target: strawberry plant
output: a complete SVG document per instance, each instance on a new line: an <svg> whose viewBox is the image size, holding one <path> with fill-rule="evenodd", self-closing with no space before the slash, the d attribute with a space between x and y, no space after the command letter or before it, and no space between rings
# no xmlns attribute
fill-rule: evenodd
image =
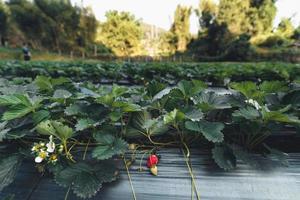
<svg viewBox="0 0 300 200"><path fill-rule="evenodd" d="M159 166L156 154L156 149L174 146L181 148L188 166L190 154L189 148L193 145L197 147L199 141L209 144L212 150L212 157L218 166L228 171L236 167L238 159L253 165L252 153L260 153L274 161L277 160L286 165L286 154L275 149L265 142L268 137L288 127L296 130L299 126L299 87L297 83L289 84L285 81L243 82L229 84L229 90L225 94L209 89L204 82L197 80L182 80L176 84L170 85L159 82L153 80L143 86L100 85L85 81L79 83L67 78L58 77L54 78L40 75L33 80L27 78L1 79L0 84L0 111L1 115L0 130L0 190L12 183L19 167L24 159L28 159L35 163L40 172L52 174L55 180L60 186L71 189L78 197L89 198L95 195L105 183L115 181L118 176L118 166L116 160L123 159L127 167L129 166L125 155L127 151L144 148L150 158L155 157L149 166L153 174L157 175Z"/></svg>
<svg viewBox="0 0 300 200"><path fill-rule="evenodd" d="M146 84L154 80L160 82L174 85L181 80L185 79L190 80L195 79L202 80L211 84L221 86L226 85L230 82L252 81L257 82L264 80L273 80L290 81L297 80L300 75L300 69L299 64L284 63L278 62L244 63L183 63L153 62L143 63L139 62L135 63L119 62L29 62L5 61L0 61L0 74L4 77L29 77L34 78L38 75L42 76L57 77L67 77L77 82L88 81L108 83L137 84L141 85Z"/></svg>

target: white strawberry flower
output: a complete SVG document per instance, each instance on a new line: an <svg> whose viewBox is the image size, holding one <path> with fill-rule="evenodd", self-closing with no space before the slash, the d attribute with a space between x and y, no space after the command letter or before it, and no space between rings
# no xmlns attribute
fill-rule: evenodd
<svg viewBox="0 0 300 200"><path fill-rule="evenodd" d="M33 152L37 152L39 148L38 145L34 145L31 150Z"/></svg>
<svg viewBox="0 0 300 200"><path fill-rule="evenodd" d="M35 159L36 164L37 163L41 163L44 159L48 157L48 152L42 151L40 151L38 155Z"/></svg>
<svg viewBox="0 0 300 200"><path fill-rule="evenodd" d="M50 141L46 144L47 150L47 152L52 153L55 151L55 143L53 141L53 137L52 134L49 138Z"/></svg>
<svg viewBox="0 0 300 200"><path fill-rule="evenodd" d="M35 162L37 163L41 163L43 160L43 158L38 156L38 157L35 158Z"/></svg>

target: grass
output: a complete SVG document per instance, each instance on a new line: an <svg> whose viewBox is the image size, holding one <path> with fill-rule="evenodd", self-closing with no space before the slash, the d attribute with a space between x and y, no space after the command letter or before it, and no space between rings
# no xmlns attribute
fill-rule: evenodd
<svg viewBox="0 0 300 200"><path fill-rule="evenodd" d="M78 60L78 58L74 59L72 59L68 56L64 55L60 55L58 54L45 51L41 51L31 50L32 58L33 61L67 61ZM22 49L20 48L12 48L0 47L0 60L23 60L23 56Z"/></svg>

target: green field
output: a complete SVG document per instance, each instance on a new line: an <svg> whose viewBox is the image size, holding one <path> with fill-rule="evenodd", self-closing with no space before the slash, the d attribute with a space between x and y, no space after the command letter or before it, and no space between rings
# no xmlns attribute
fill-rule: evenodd
<svg viewBox="0 0 300 200"><path fill-rule="evenodd" d="M32 57L33 60L36 61L71 61L72 59L68 56L64 55L60 55L56 53L52 53L47 51L41 51L35 50L31 52L33 56ZM23 57L22 48L10 48L0 47L0 60L23 60Z"/></svg>
<svg viewBox="0 0 300 200"><path fill-rule="evenodd" d="M300 79L300 64L296 64L279 62L222 62L200 63L186 63L164 62L103 62L95 61L85 62L81 61L63 62L38 62L0 61L0 74L4 77L29 77L34 79L38 75L43 75L53 77L67 77L76 81L109 82L132 84L144 84L152 80L155 80L164 83L174 84L183 79L188 80L195 79L204 81L213 85L224 85L231 81L246 81L246 80L258 82L265 80L282 80L290 82Z"/></svg>
<svg viewBox="0 0 300 200"><path fill-rule="evenodd" d="M9 62L1 62L1 73L7 77L0 80L1 134L0 152L6 155L1 161L10 174L2 172L7 177L1 187L9 185L15 177L15 173L23 159L35 160L40 169L49 171L54 174L55 180L61 186L73 185L69 188L79 197L87 198L96 193L100 184L113 181L117 178L113 165L114 159L128 151L135 151L142 146L146 154L152 155L155 149L169 146L183 148L186 157L190 156L189 147L201 144L207 146L211 151L213 159L220 168L231 170L237 166L237 159L254 166L252 155L257 153L283 165L288 165L286 154L274 148L266 140L285 130L291 131L296 134L300 124L299 113L300 85L292 80L298 78L299 66L294 64L274 63L187 63L180 64L170 63L103 63ZM219 93L218 90L207 90L207 84L199 79L221 83L225 77L234 78L232 69L242 69L236 76L255 80L246 82L240 79L224 85L226 92ZM97 82L104 77L120 81L124 79L132 81L129 86L92 84L91 81ZM72 182L78 175L90 178L86 181ZM244 69L252 69L261 73L254 74ZM286 70L286 75L275 70ZM271 76L270 71L274 72L277 76ZM181 78L192 79L194 80L180 80ZM134 162L129 159L123 162ZM136 85L133 83L145 83Z"/></svg>

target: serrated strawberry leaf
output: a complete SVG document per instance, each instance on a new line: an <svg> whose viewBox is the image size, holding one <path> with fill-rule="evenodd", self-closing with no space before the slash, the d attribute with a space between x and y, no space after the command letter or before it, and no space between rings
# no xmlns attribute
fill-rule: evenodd
<svg viewBox="0 0 300 200"><path fill-rule="evenodd" d="M110 182L116 180L116 175L117 175L115 166L110 162L101 162L96 163L80 162L79 163L73 164L67 167L60 171L55 173L55 181L60 185L64 187L70 187L77 196L81 198L90 198L95 195L101 188L103 183Z"/></svg>
<svg viewBox="0 0 300 200"><path fill-rule="evenodd" d="M200 133L202 133L205 138L209 141L216 143L217 142L222 142L224 138L222 131L225 125L219 122L214 122L200 121L198 122L188 121L186 122L185 123L185 127L186 129Z"/></svg>
<svg viewBox="0 0 300 200"><path fill-rule="evenodd" d="M236 158L232 150L228 146L224 145L216 145L212 150L212 156L217 165L221 168L225 170L231 170L235 168L236 166Z"/></svg>
<svg viewBox="0 0 300 200"><path fill-rule="evenodd" d="M121 154L125 152L127 148L128 145L123 139L115 137L114 135L107 133L96 133L94 136L97 142L101 143L101 145L99 145L93 150L92 155L93 157L98 159L99 160L103 160L111 158L112 156Z"/></svg>
<svg viewBox="0 0 300 200"><path fill-rule="evenodd" d="M7 155L4 157L0 157L0 193L3 189L3 188L7 186L12 183L18 170L22 160L21 160L20 156L16 155Z"/></svg>

